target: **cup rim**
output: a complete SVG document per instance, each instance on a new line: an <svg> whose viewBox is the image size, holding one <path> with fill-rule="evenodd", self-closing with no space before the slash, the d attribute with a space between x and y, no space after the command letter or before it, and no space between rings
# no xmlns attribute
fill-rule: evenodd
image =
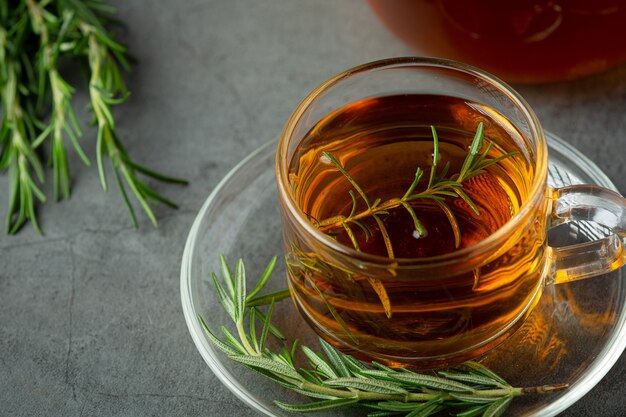
<svg viewBox="0 0 626 417"><path fill-rule="evenodd" d="M344 71L328 79L313 90L303 99L290 116L279 138L276 156L275 171L279 195L296 221L302 227L321 244L338 254L355 259L365 266L377 267L383 265L388 268L391 264L394 269L414 268L422 266L430 267L453 262L458 259L465 259L469 256L476 257L492 251L492 247L505 240L519 227L521 222L533 211L538 199L543 197L547 184L548 158L546 139L538 118L526 100L510 86L499 78L471 65L452 60L439 58L406 56L379 60L363 64ZM474 245L455 251L437 256L413 258L390 258L358 251L338 242L316 228L296 203L288 188L288 166L287 155L289 139L302 115L320 95L344 79L357 74L374 70L388 69L396 67L401 68L405 67L442 68L468 74L498 88L519 109L529 125L531 136L537 139L535 173L528 198L522 204L518 212L494 233Z"/></svg>

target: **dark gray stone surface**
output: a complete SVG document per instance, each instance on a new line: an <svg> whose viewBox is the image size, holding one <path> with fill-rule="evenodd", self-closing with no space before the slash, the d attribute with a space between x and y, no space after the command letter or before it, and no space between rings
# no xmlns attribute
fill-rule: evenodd
<svg viewBox="0 0 626 417"><path fill-rule="evenodd" d="M130 27L121 35L140 62L128 80L134 97L116 112L120 135L133 156L153 168L192 180L187 188L156 186L180 205L179 211L158 208L159 228L153 228L143 216L139 230L133 229L115 187L106 195L101 192L96 169L82 166L76 156L71 159L74 187L72 200L46 204L39 216L46 235L41 237L28 226L15 237L0 236L0 415L13 416L201 416L251 416L256 415L217 381L197 352L188 333L180 307L179 272L184 241L196 213L213 186L241 158L279 133L290 112L305 94L329 76L354 65L386 57L413 53L388 33L361 1L295 1L291 0L237 1L117 1L119 16ZM579 82L518 88L536 110L545 128L564 138L601 166L622 193L626 193L626 66ZM623 416L626 412L626 361L623 356L599 385L562 415L567 416ZM0 176L0 219L6 215L7 178ZM84 142L88 154L95 155L93 131L88 129ZM83 90L76 95L80 107L87 101ZM50 182L43 189L51 196Z"/></svg>

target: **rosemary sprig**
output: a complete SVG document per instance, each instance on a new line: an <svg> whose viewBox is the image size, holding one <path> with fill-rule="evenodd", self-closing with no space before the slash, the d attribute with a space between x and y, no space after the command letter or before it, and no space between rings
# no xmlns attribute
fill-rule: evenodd
<svg viewBox="0 0 626 417"><path fill-rule="evenodd" d="M463 182L485 173L487 168L519 152L510 152L496 158L486 157L494 144L490 140L483 151L485 139L482 121L478 126L465 159L459 172L449 176L450 163L446 162L442 170L438 173L439 147L439 141L435 127L431 126L433 141L433 156L427 186L423 191L415 192L425 172L422 168L417 167L413 181L402 197L389 199L383 202L380 198L372 201L366 194L363 189L333 155L327 152L322 152L325 157L333 164L350 183L366 205L367 209L357 212L357 200L353 190L349 192L352 202L351 212L346 216L341 214L317 221L313 224L324 233L331 233L335 229L343 227L356 251L360 251L358 242L350 226L355 225L363 229L367 236L372 233L360 220L369 217L373 218L379 228L386 248L387 254L390 259L394 258L393 246L387 230L381 216L388 214L389 210L402 206L412 218L415 229L421 237L427 235L427 230L416 214L412 204L419 200L426 200L433 201L443 210L453 230L455 241L455 247L459 248L461 241L461 233L456 217L446 202L446 198L461 198L476 214L481 215L479 209L469 196L463 190Z"/></svg>
<svg viewBox="0 0 626 417"><path fill-rule="evenodd" d="M97 127L96 160L103 189L108 190L103 159L109 158L122 197L129 211L132 222L137 225L136 217L127 192L128 187L150 220L156 225L156 218L152 209L152 204L161 203L176 208L175 204L158 193L140 178L139 174L164 182L182 184L186 181L164 176L138 164L130 158L116 132L112 108L126 101L130 94L121 75L120 67L126 70L130 68L127 48L115 40L106 28L113 20L111 16L116 10L101 0L18 0L12 3L0 1L0 93L2 97L0 133L0 169L8 169L10 194L6 225L7 233L16 233L26 221L31 221L36 230L41 232L36 216L36 199L43 203L47 200L39 187L45 180L46 173L41 165L39 157L49 148L49 159L53 172L55 199L70 198L71 180L68 151L69 143L84 164L90 165L90 161L79 142L82 132L72 106L72 99L75 89L62 76L58 68L59 59L80 64L86 69L89 80L90 109ZM42 146L49 141L49 147Z"/></svg>
<svg viewBox="0 0 626 417"><path fill-rule="evenodd" d="M433 415L447 410L450 415L467 417L472 416L495 417L502 415L515 397L528 394L544 394L566 389L566 384L549 385L527 388L513 387L492 371L477 362L467 362L455 368L423 375L407 369L392 369L379 363L366 364L349 355L342 353L320 338L320 344L324 353L318 353L306 346L301 346L300 351L308 361L308 367L298 367L297 341L276 351L268 346L268 336L271 332L284 342L282 334L271 323L275 302L285 297L284 291L263 296L269 303L267 314L261 316L258 306L249 307L250 295L246 293L246 279L244 263L239 260L233 277L226 263L221 256L222 281L213 273L213 282L219 300L235 324L238 338L234 336L225 326L220 326L224 337L220 339L208 326L202 317L198 316L199 322L211 342L231 359L257 372L284 387L317 401L300 404L290 404L279 401L273 401L280 408L290 412L307 413L335 410L349 407L363 409L368 417L397 416L413 417ZM251 293L258 294L269 279L276 262L274 258Z"/></svg>
<svg viewBox="0 0 626 417"><path fill-rule="evenodd" d="M4 111L2 125L0 129L0 143L2 143L0 162L0 168L8 168L10 188L9 209L6 221L6 229L8 233L15 233L25 221L31 220L36 230L40 231L35 212L35 197L45 203L46 198L35 182L33 172L40 183L44 183L44 172L38 157L35 153L29 139L29 134L32 130L34 121L32 113L25 110L22 106L18 89L23 86L19 84L18 79L19 64L11 57L6 54L2 93Z"/></svg>
<svg viewBox="0 0 626 417"><path fill-rule="evenodd" d="M415 201L424 200L432 201L439 206L450 223L454 236L456 249L461 245L461 231L457 220L445 198L462 198L476 214L480 215L479 209L469 196L462 189L464 182L484 173L486 168L518 152L511 152L496 158L486 157L494 144L490 141L484 150L484 129L482 121L478 126L467 155L459 172L448 176L450 167L449 160L438 173L439 151L439 141L436 128L431 126L433 141L432 163L426 188L418 193L416 190L425 172L422 168L417 167L413 181L402 197L389 199L385 201L379 198L371 200L345 167L329 152L321 152L341 173L355 189L349 191L352 203L350 213L346 216L340 214L314 223L315 226L323 232L330 234L337 228L343 228L355 250L362 251L352 227L353 224L363 230L367 240L373 232L361 220L369 217L373 218L381 234L389 259L395 259L392 242L382 217L394 208L403 207L412 218L416 232L421 236L427 236L427 230L418 217L412 205ZM387 316L392 317L392 307L386 290L382 282L368 276L367 280L379 298ZM357 199L354 191L360 196L366 206L365 210L357 211Z"/></svg>
<svg viewBox="0 0 626 417"><path fill-rule="evenodd" d="M107 191L108 187L104 167L103 156L107 154L113 168L117 183L133 223L137 225L136 217L132 206L129 201L122 179L126 182L152 223L156 226L157 222L149 203L154 202L159 202L174 208L178 208L175 204L155 191L136 176L137 172L161 181L171 183L186 184L186 181L162 175L131 161L126 151L115 132L115 124L111 110L113 106L124 103L130 95L123 81L118 66L118 61L123 65L127 65L126 61L118 58L124 56L126 48L111 39L103 41L97 26L82 22L79 26L81 32L87 40L87 50L91 72L91 77L89 83L89 92L91 100L91 109L98 129L96 151L97 164L103 190Z"/></svg>

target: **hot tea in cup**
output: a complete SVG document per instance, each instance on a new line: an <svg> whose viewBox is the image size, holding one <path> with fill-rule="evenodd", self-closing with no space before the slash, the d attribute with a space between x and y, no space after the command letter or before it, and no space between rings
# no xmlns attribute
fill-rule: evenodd
<svg viewBox="0 0 626 417"><path fill-rule="evenodd" d="M281 137L277 157L277 176L290 288L297 307L316 332L339 348L364 359L374 359L396 367L407 365L422 368L447 366L479 355L496 346L521 325L539 299L546 283L569 281L616 269L624 263L624 198L600 187L574 186L554 191L547 187L547 153L544 135L536 117L524 100L502 82L474 68L450 61L420 58L401 58L367 64L336 76L311 93L292 115ZM585 219L598 207L616 214L613 219L601 218L616 234L580 247L555 249L547 245L547 229L562 221Z"/></svg>

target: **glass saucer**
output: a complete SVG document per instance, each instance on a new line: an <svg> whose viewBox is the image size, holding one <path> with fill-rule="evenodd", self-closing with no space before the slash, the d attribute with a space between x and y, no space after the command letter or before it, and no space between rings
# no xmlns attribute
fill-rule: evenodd
<svg viewBox="0 0 626 417"><path fill-rule="evenodd" d="M190 231L183 256L181 275L181 295L184 314L192 337L203 358L221 382L250 407L267 416L286 416L291 415L274 406L272 399L301 404L310 400L286 390L256 373L236 364L211 345L200 326L197 318L200 314L210 327L217 330L230 321L216 297L210 279L210 272L219 271L218 256L224 254L232 267L238 258L244 258L250 287L254 284L272 255L282 256L282 239L274 171L275 142L269 142L241 161L217 186L204 203ZM481 360L515 386L533 386L556 383L570 383L570 389L555 394L526 396L514 399L507 415L549 417L562 412L594 387L616 362L626 345L626 313L624 309L626 293L621 270L605 276L571 283L547 287L540 302L522 328ZM547 134L550 158L549 183L553 186L581 183L591 183L614 189L616 188L597 166L574 148L554 135ZM282 330L289 341L297 340L316 349L317 337L301 318L290 300L277 304L272 321ZM569 244L606 233L592 222L552 229L549 238L552 245ZM266 290L286 289L285 267L281 261ZM355 416L360 414L354 411L336 411L326 416Z"/></svg>

